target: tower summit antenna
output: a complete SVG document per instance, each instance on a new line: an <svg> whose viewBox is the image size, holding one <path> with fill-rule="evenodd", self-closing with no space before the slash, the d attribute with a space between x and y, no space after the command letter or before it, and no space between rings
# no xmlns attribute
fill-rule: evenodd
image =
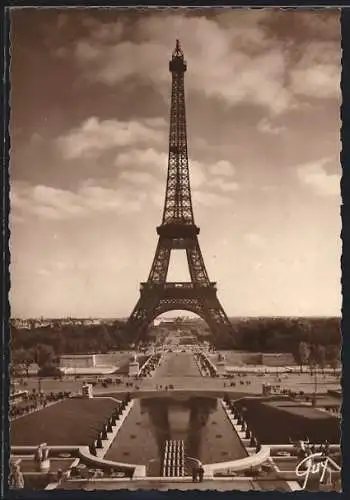
<svg viewBox="0 0 350 500"><path fill-rule="evenodd" d="M169 70L172 75L172 84L170 114L168 168L164 208L161 225L156 228L159 238L154 258L147 282L141 283L140 297L127 323L127 333L134 342L146 335L147 327L158 315L171 310L187 310L199 315L209 326L217 347L233 347L234 335L233 329L216 295L216 284L209 279L198 241L199 228L195 225L193 211L190 185L185 102L184 77L187 66L179 40L176 40L176 45L169 63ZM187 282L166 282L171 252L173 250L185 250L186 252L191 281Z"/></svg>
<svg viewBox="0 0 350 500"><path fill-rule="evenodd" d="M173 57L184 57L183 51L182 51L179 39L176 39L176 44L175 49L173 53Z"/></svg>

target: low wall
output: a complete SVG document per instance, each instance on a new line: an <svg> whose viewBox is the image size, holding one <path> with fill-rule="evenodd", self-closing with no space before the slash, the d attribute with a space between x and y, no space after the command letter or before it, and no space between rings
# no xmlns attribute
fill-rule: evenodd
<svg viewBox="0 0 350 500"><path fill-rule="evenodd" d="M260 364L267 366L277 366L275 367L291 366L296 365L295 359L291 353L263 353L259 356L261 357L260 362Z"/></svg>
<svg viewBox="0 0 350 500"><path fill-rule="evenodd" d="M69 453L74 456L84 460L84 462L94 467L103 469L106 468L113 468L118 469L124 472L129 472L138 477L144 477L146 474L146 467L132 464L112 461L97 457L91 454L88 446L48 446L49 452L50 453L49 457L57 456L62 453ZM11 447L11 451L15 456L20 455L34 455L37 449L37 446L15 446Z"/></svg>
<svg viewBox="0 0 350 500"><path fill-rule="evenodd" d="M90 368L95 367L95 354L90 354L88 355L62 355L60 358L60 367L65 368Z"/></svg>
<svg viewBox="0 0 350 500"><path fill-rule="evenodd" d="M190 399L195 397L212 398L216 399L219 398L223 398L227 393L229 397L236 398L238 393L237 389L231 388L224 388L221 390L208 390L200 388L191 390L186 390L174 389L176 390L169 389L168 391L162 390L157 390L155 387L154 389L135 391L129 390L128 392L132 398L142 399L153 398L172 398L181 400L185 400ZM241 392L241 395L245 395L246 393Z"/></svg>
<svg viewBox="0 0 350 500"><path fill-rule="evenodd" d="M97 457L91 454L88 447L81 447L79 450L80 459L81 457L84 461L84 462L95 467L102 468L117 468L122 471L129 472L133 475L132 477L146 477L146 466L141 465L137 465L126 463L120 462L116 462Z"/></svg>
<svg viewBox="0 0 350 500"><path fill-rule="evenodd" d="M213 473L220 471L224 471L228 469L233 472L236 472L248 470L252 468L261 466L265 462L269 459L270 455L270 447L263 444L259 452L255 454L242 459L234 460L230 461L204 465L205 472Z"/></svg>

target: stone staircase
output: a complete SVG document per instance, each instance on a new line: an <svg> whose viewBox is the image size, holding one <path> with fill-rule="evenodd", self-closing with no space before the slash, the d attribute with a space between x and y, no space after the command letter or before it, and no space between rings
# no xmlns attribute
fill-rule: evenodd
<svg viewBox="0 0 350 500"><path fill-rule="evenodd" d="M184 440L167 440L165 443L163 459L162 472L163 477L183 477L185 472Z"/></svg>

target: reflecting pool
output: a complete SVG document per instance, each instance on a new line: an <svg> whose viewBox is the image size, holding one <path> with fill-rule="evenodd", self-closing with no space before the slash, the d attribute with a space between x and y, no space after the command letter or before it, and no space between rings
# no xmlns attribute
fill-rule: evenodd
<svg viewBox="0 0 350 500"><path fill-rule="evenodd" d="M242 458L248 456L238 436L227 417L219 400L208 398L191 398L183 400L153 398L155 399L136 399L132 409L106 455L105 459L147 466L147 476L159 476L160 474L165 442L169 440L184 440L185 457L197 458L205 464Z"/></svg>

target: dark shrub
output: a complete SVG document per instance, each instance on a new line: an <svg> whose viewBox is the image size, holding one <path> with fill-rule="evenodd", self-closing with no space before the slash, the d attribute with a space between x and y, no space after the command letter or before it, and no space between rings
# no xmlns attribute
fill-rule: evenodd
<svg viewBox="0 0 350 500"><path fill-rule="evenodd" d="M53 365L46 365L39 369L38 374L39 377L60 377L60 379L63 375L63 372L57 367Z"/></svg>

